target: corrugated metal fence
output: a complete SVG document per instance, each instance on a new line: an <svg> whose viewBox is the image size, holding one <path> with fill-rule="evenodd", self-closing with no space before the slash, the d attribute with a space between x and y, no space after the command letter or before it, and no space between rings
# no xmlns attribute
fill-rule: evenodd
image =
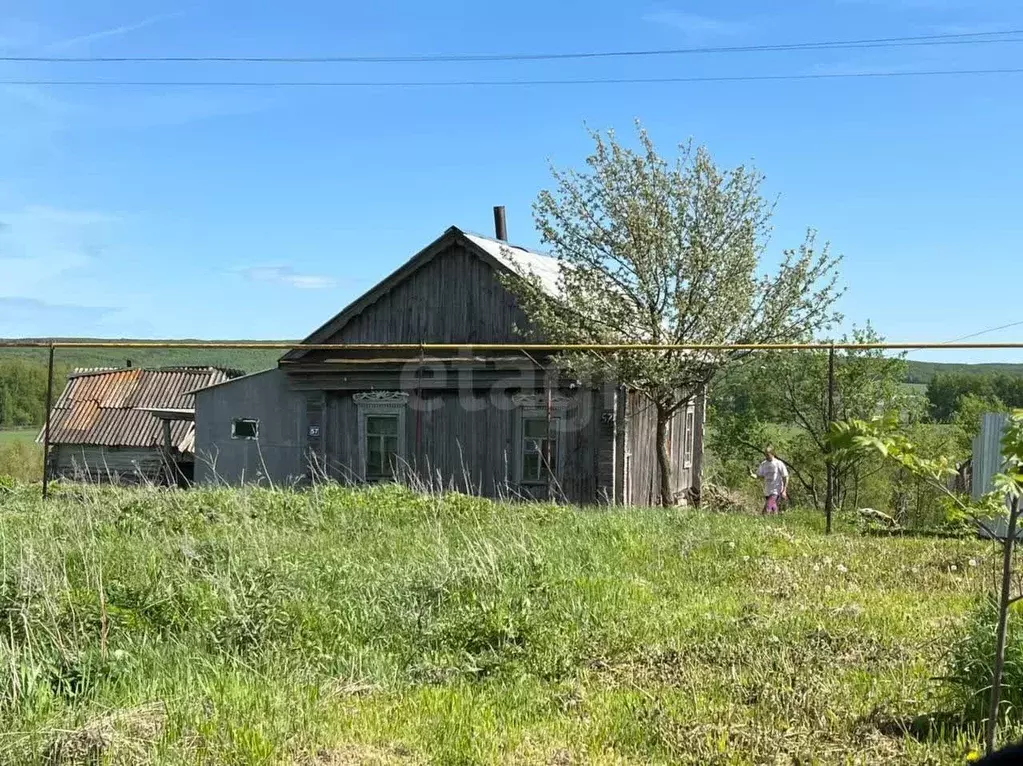
<svg viewBox="0 0 1023 766"><path fill-rule="evenodd" d="M972 486L972 496L975 501L994 489L993 478L1002 468L1001 442L1008 420L1008 415L1003 413L988 413L983 416L980 432L973 442Z"/></svg>

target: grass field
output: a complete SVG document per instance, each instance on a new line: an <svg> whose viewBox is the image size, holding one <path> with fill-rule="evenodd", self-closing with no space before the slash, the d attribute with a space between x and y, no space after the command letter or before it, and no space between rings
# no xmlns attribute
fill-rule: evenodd
<svg viewBox="0 0 1023 766"><path fill-rule="evenodd" d="M285 352L281 350L243 349L123 348L57 348L55 355L56 366L62 370L80 367L122 367L129 358L136 367L183 366L213 365L253 372L272 367ZM47 349L0 348L0 361L11 359L29 360L45 366L47 359Z"/></svg>
<svg viewBox="0 0 1023 766"><path fill-rule="evenodd" d="M33 444L39 432L39 427L31 427L33 428L15 429L0 429L0 446L8 444L21 443Z"/></svg>
<svg viewBox="0 0 1023 766"><path fill-rule="evenodd" d="M0 478L8 477L23 481L35 481L42 479L42 446L36 444L35 440L39 432L38 428L0 430Z"/></svg>
<svg viewBox="0 0 1023 766"><path fill-rule="evenodd" d="M976 731L955 721L963 700L942 682L950 649L959 646L995 566L992 549L979 541L872 538L848 530L826 539L815 516L795 514L779 520L661 510L581 510L538 505L502 505L460 496L430 497L392 488L358 491L329 486L302 493L223 490L183 492L75 490L60 487L46 506L32 489L16 489L0 499L0 764L84 763L237 764L658 764L863 763L958 764L978 740ZM932 713L941 724L927 729L919 715Z"/></svg>
<svg viewBox="0 0 1023 766"><path fill-rule="evenodd" d="M129 357L135 366L144 367L190 365L211 365L228 367L253 372L274 366L285 351L279 350L227 349L203 349L147 348L140 349L114 348L62 348L57 350L56 361L61 370L77 367L121 367ZM980 374L1000 372L1012 375L1023 375L1023 364L1006 363L976 364L925 362L910 359L908 363L907 382L924 386L937 373L961 372ZM46 348L0 349L0 361L7 359L31 360L41 364L46 364ZM90 340L69 338L63 340Z"/></svg>

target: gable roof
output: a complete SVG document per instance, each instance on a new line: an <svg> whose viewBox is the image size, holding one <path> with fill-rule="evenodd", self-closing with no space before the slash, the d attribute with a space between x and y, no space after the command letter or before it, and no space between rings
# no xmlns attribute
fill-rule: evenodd
<svg viewBox="0 0 1023 766"><path fill-rule="evenodd" d="M156 369L132 368L119 369L101 368L82 368L74 370L68 377L68 383L50 412L50 442L54 445L66 444L88 446L163 448L163 425L155 410L176 410L185 412L194 408L193 390L231 378L237 372L213 367L169 367ZM194 450L194 423L187 420L171 420L172 445L182 453ZM45 429L36 440L43 441Z"/></svg>
<svg viewBox="0 0 1023 766"><path fill-rule="evenodd" d="M452 225L437 239L303 340L302 344L318 344L325 343L345 326L349 320L363 311L438 255L454 245L459 244L498 271L526 276L531 273L536 275L545 289L553 295L560 294L559 281L561 265L556 258L499 240L466 232ZM297 347L284 355L280 361L295 361L309 352Z"/></svg>

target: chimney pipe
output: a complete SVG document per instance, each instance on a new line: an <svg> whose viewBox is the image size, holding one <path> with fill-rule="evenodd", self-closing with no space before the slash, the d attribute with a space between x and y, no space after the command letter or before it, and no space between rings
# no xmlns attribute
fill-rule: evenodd
<svg viewBox="0 0 1023 766"><path fill-rule="evenodd" d="M507 241L507 228L505 208L504 206L494 206L494 211L495 233L496 239L503 241Z"/></svg>

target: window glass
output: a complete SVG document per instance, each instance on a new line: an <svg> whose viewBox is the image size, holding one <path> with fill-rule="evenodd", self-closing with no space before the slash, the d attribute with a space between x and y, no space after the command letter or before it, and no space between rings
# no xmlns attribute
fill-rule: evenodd
<svg viewBox="0 0 1023 766"><path fill-rule="evenodd" d="M398 459L398 416L379 416L375 415L366 417L366 479L370 481L376 481L393 478L397 467Z"/></svg>

